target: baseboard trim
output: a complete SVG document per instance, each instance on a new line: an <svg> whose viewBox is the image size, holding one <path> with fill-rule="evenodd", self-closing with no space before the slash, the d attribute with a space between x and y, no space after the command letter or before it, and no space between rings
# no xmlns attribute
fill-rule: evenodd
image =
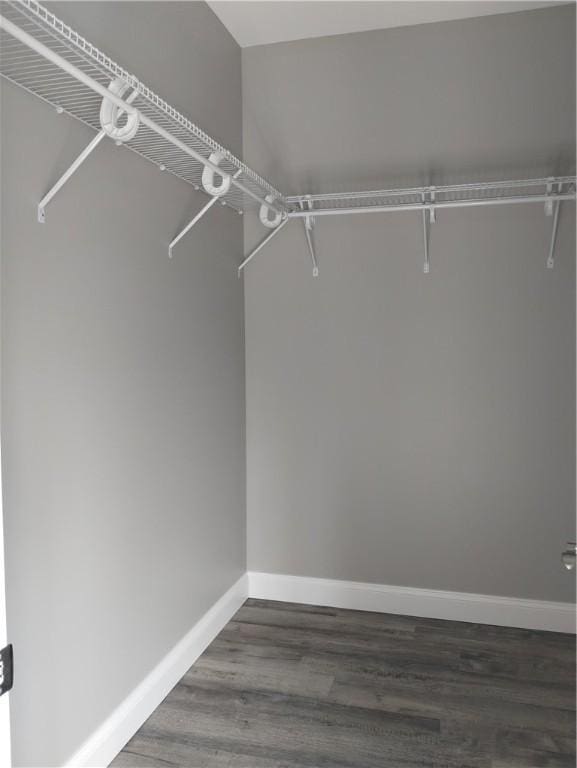
<svg viewBox="0 0 577 768"><path fill-rule="evenodd" d="M161 702L187 670L197 659L241 606L248 596L248 577L244 574L204 615L145 678L72 756L64 765L68 768L101 768L108 765Z"/></svg>
<svg viewBox="0 0 577 768"><path fill-rule="evenodd" d="M465 593L413 588L259 572L248 572L249 586L249 596L254 598L413 616L567 633L576 633L576 612L574 604Z"/></svg>
<svg viewBox="0 0 577 768"><path fill-rule="evenodd" d="M247 597L279 601L433 618L569 633L576 632L576 615L575 604L553 602L345 581L250 571L243 575L209 610L65 763L65 768L101 768L108 765L242 605Z"/></svg>

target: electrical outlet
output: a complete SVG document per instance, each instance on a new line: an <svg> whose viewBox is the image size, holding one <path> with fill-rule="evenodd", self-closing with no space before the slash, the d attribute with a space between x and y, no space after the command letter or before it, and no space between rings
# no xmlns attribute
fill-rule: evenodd
<svg viewBox="0 0 577 768"><path fill-rule="evenodd" d="M13 646L10 644L1 650L0 651L0 696L9 691L13 685Z"/></svg>

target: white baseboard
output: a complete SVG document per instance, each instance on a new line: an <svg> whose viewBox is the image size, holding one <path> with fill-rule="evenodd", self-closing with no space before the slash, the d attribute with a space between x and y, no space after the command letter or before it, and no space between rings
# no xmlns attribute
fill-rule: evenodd
<svg viewBox="0 0 577 768"><path fill-rule="evenodd" d="M65 768L102 768L109 764L241 606L247 597L369 611L570 633L575 633L576 612L574 604L403 587L257 572L249 572L241 577L194 626L184 637L65 763Z"/></svg>
<svg viewBox="0 0 577 768"><path fill-rule="evenodd" d="M102 767L108 765L160 703L241 606L248 596L248 579L245 573L207 612L147 676L94 732L81 747L65 764L68 768Z"/></svg>
<svg viewBox="0 0 577 768"><path fill-rule="evenodd" d="M574 604L495 596L393 586L258 572L249 572L249 596L254 598L403 615L568 633L576 633L576 612Z"/></svg>

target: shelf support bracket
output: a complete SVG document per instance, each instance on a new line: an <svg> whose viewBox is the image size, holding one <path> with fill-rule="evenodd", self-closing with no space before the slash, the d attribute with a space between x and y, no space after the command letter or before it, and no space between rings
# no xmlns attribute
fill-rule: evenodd
<svg viewBox="0 0 577 768"><path fill-rule="evenodd" d="M423 270L424 274L430 274L430 258L429 254L430 234L430 225L436 221L435 205L431 205L423 208L422 213L424 252L424 261ZM429 192L430 202L434 204L435 198L435 191L432 187ZM424 207L426 204L426 193L424 192L422 196Z"/></svg>
<svg viewBox="0 0 577 768"><path fill-rule="evenodd" d="M560 199L554 200L552 199L545 202L545 212L546 216L553 216L549 251L546 265L548 269L554 269L554 258L558 229L561 201ZM553 195L553 180L549 179L547 186L547 195ZM561 196L563 184L559 181L558 186L558 195Z"/></svg>
<svg viewBox="0 0 577 768"><path fill-rule="evenodd" d="M96 148L107 135L103 128L97 134L46 194L38 204L37 217L39 223L45 223L46 216L45 211L47 205ZM138 90L135 89L126 100L128 104L132 103L138 94ZM124 110L119 110L119 117L123 114Z"/></svg>
<svg viewBox="0 0 577 768"><path fill-rule="evenodd" d="M548 269L554 269L554 256L557 237L561 202L558 200L554 202L553 216L553 220L550 243L549 252L546 265Z"/></svg>
<svg viewBox="0 0 577 768"><path fill-rule="evenodd" d="M244 269L247 265L265 245L281 231L284 226L288 223L289 219L288 216L282 220L280 224L267 235L253 250L243 261L238 268L238 277L240 277Z"/></svg>
<svg viewBox="0 0 577 768"><path fill-rule="evenodd" d="M313 267L313 272L312 270L313 277L317 277L319 274L319 270L313 243L312 238L312 226L310 223L310 217L307 217L304 221L304 225L305 233Z"/></svg>
<svg viewBox="0 0 577 768"><path fill-rule="evenodd" d="M42 199L38 205L37 217L39 223L45 223L45 208L52 199L82 164L97 147L106 135L105 131L101 130L73 162L69 167Z"/></svg>
<svg viewBox="0 0 577 768"><path fill-rule="evenodd" d="M314 228L315 221L313 215L306 215L303 220L305 234L311 259L313 269L312 273L314 278L319 275L319 270L312 236L312 232ZM312 211L312 202L309 198L307 201L307 209ZM301 202L301 209L304 209L304 204Z"/></svg>
<svg viewBox="0 0 577 768"><path fill-rule="evenodd" d="M214 195L193 218L180 232L170 243L168 249L168 255L171 259L173 255L173 248L184 236L208 211L219 199L220 195ZM233 178L238 177L242 171L241 169L234 174Z"/></svg>
<svg viewBox="0 0 577 768"><path fill-rule="evenodd" d="M553 215L553 199L548 199L544 205L545 215L549 217ZM549 178L547 182L546 189L546 193L548 196L552 195L553 189L553 179Z"/></svg>

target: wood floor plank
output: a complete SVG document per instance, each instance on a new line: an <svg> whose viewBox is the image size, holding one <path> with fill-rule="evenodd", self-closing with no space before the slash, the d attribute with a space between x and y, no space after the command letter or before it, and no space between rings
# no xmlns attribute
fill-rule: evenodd
<svg viewBox="0 0 577 768"><path fill-rule="evenodd" d="M353 768L565 768L575 765L575 637L558 634L250 599L245 604L114 761L113 768Z"/></svg>

